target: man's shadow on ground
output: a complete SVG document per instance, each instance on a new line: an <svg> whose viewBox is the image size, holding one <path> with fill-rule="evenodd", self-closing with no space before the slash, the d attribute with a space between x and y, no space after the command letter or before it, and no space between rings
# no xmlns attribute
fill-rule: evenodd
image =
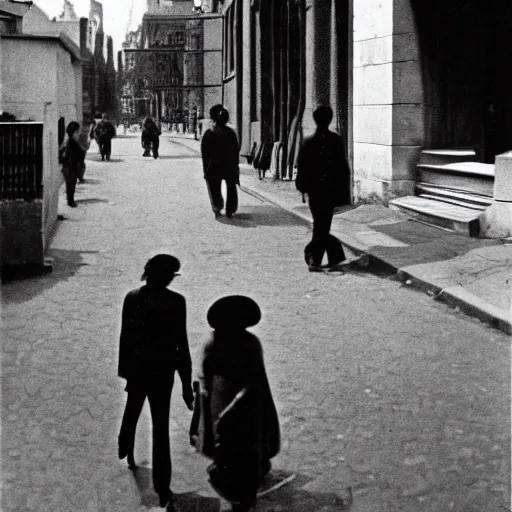
<svg viewBox="0 0 512 512"><path fill-rule="evenodd" d="M272 471L266 478L260 491L260 495L253 512L273 512L278 510L282 512L332 512L349 511L352 504L351 490L345 489L340 489L340 494L312 492L301 489L313 479L303 475L294 475L285 471ZM167 511L184 512L227 512L231 509L226 507L226 502L221 502L221 499L201 496L196 493L191 493L174 494L173 507L168 507ZM148 507L158 507L158 498L153 489L151 468L139 466L132 473L141 497L141 505ZM279 488L279 484L288 480L289 482Z"/></svg>
<svg viewBox="0 0 512 512"><path fill-rule="evenodd" d="M276 215L276 210L279 211L278 208L272 205L262 205L260 206L249 206L245 208L250 211L245 212L235 213L232 218L228 218L223 215L216 219L219 223L230 225L239 228L252 228L260 226L300 226L305 224L293 216L285 212L281 214Z"/></svg>

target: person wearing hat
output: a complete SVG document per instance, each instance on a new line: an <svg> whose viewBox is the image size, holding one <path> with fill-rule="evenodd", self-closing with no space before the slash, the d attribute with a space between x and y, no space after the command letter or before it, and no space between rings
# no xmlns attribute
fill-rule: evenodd
<svg viewBox="0 0 512 512"><path fill-rule="evenodd" d="M221 189L223 179L226 183L226 192L225 213L227 218L231 218L238 208L238 196L236 187L240 184L239 177L239 143L235 132L227 124L229 120L229 112L218 103L210 109L210 115L214 125L204 133L201 142L201 151L204 175L212 208L215 218L219 217L224 206L224 200Z"/></svg>
<svg viewBox="0 0 512 512"><path fill-rule="evenodd" d="M210 341L205 345L202 365L201 392L206 399L198 401L196 396L196 403L207 409L202 411L202 434L204 438L210 437L211 445L207 446L191 431L191 441L200 452L214 459L208 470L211 486L223 497L232 503L234 511L248 511L256 499L256 494L264 476L271 468L270 459L280 451L280 433L278 417L265 369L262 347L258 338L246 329L259 323L261 316L260 308L252 298L239 295L231 295L218 300L208 309L207 320L214 331Z"/></svg>
<svg viewBox="0 0 512 512"><path fill-rule="evenodd" d="M170 403L175 371L179 373L182 385L182 396L189 410L193 409L193 395L191 379L192 369L186 326L186 302L183 296L167 288L179 271L181 262L173 256L159 253L147 262L141 279L146 281L145 285L128 293L124 299L120 342L118 375L127 381L127 400L119 435L119 459L127 457L129 466L135 469L134 450L136 424L147 396L150 406L153 428L153 483L163 508L173 496L170 490L171 472L171 461L169 437L169 423Z"/></svg>

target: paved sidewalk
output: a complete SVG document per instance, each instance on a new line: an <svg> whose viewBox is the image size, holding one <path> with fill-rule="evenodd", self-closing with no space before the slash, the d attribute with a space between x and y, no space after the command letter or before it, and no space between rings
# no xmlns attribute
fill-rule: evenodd
<svg viewBox="0 0 512 512"><path fill-rule="evenodd" d="M371 264L397 273L398 277L408 284L420 287L437 300L441 300L507 333L512 334L512 240L497 240L470 238L421 223L400 212L394 211L382 205L362 205L356 208L350 207L339 209L333 220L332 232L350 249L357 254L365 253L370 255ZM293 181L273 181L270 176L261 182L251 165L241 164L241 188L246 192L266 200L285 209L311 225L312 219L307 204L303 204ZM199 151L199 142L181 137L172 137L174 142Z"/></svg>

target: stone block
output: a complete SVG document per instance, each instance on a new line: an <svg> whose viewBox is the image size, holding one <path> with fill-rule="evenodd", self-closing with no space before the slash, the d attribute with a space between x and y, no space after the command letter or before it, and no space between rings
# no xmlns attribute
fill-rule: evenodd
<svg viewBox="0 0 512 512"><path fill-rule="evenodd" d="M421 66L418 61L403 61L399 62L394 62L392 66L392 103L410 103L419 104L423 103L423 81L422 77Z"/></svg>
<svg viewBox="0 0 512 512"><path fill-rule="evenodd" d="M384 37L354 42L354 55L353 59L355 68L370 65L383 64L392 62L393 58L393 45L394 41L392 36L386 36Z"/></svg>
<svg viewBox="0 0 512 512"><path fill-rule="evenodd" d="M380 181L367 178L359 178L354 180L354 199L356 204L363 202L379 203L387 205L390 200L399 197L414 194L415 181L411 180Z"/></svg>
<svg viewBox="0 0 512 512"><path fill-rule="evenodd" d="M380 181L392 179L392 146L362 143L354 143L354 161L353 166L355 179L362 178L367 178Z"/></svg>
<svg viewBox="0 0 512 512"><path fill-rule="evenodd" d="M422 146L392 146L392 175L394 180L416 180L416 170L422 148Z"/></svg>
<svg viewBox="0 0 512 512"><path fill-rule="evenodd" d="M497 156L495 162L494 198L497 201L512 203L512 151L508 152Z"/></svg>
<svg viewBox="0 0 512 512"><path fill-rule="evenodd" d="M384 105L393 103L393 70L395 65L391 63L386 64L372 65L356 68L354 70L354 81L353 98L354 105Z"/></svg>
<svg viewBox="0 0 512 512"><path fill-rule="evenodd" d="M394 145L405 146L409 145L414 146L423 145L424 137L424 117L423 106L416 104L394 104L392 107L392 140Z"/></svg>
<svg viewBox="0 0 512 512"><path fill-rule="evenodd" d="M396 62L403 61L420 61L420 51L419 46L418 35L415 31L414 33L396 34L392 35L392 48L393 56L392 60Z"/></svg>
<svg viewBox="0 0 512 512"><path fill-rule="evenodd" d="M373 144L388 145L392 145L393 141L393 110L398 106L386 105L373 105L371 106L354 106L353 111L353 132L354 142L361 142Z"/></svg>
<svg viewBox="0 0 512 512"><path fill-rule="evenodd" d="M395 34L415 32L416 26L411 0L390 0L393 4L393 16L392 20L393 24L393 33Z"/></svg>
<svg viewBox="0 0 512 512"><path fill-rule="evenodd" d="M480 227L480 237L487 238L505 238L512 237L512 202L500 202L496 201L479 217Z"/></svg>
<svg viewBox="0 0 512 512"><path fill-rule="evenodd" d="M377 37L390 36L393 32L393 0L359 0L354 2L353 13L354 41L359 41L377 38Z"/></svg>

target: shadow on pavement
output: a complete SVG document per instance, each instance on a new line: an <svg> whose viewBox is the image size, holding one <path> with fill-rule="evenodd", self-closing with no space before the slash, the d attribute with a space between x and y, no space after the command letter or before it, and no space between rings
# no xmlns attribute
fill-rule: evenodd
<svg viewBox="0 0 512 512"><path fill-rule="evenodd" d="M260 206L256 206L246 207L251 210L248 212L235 213L231 219L229 219L224 216L217 218L218 222L225 224L233 225L234 227L247 228L261 226L295 226L304 225L301 221L272 205L264 205Z"/></svg>
<svg viewBox="0 0 512 512"><path fill-rule="evenodd" d="M94 155L96 156L89 155L86 160L86 161L99 162L103 163L106 165L114 163L120 163L125 162L125 159L119 158L111 158L110 161L102 161L101 156L99 155Z"/></svg>
<svg viewBox="0 0 512 512"><path fill-rule="evenodd" d="M104 203L108 203L109 201L108 199L96 198L88 198L84 199L76 199L76 202L79 204L87 204Z"/></svg>
<svg viewBox="0 0 512 512"><path fill-rule="evenodd" d="M200 496L194 493L185 493L181 494L174 494L173 504L174 508L168 506L167 510L173 510L177 512L219 512L221 507L220 498L212 498ZM138 466L132 473L134 479L141 497L141 505L147 507L159 507L159 502L158 497L153 488L152 477L152 469L148 467Z"/></svg>
<svg viewBox="0 0 512 512"><path fill-rule="evenodd" d="M89 264L84 260L84 255L89 254L98 254L98 251L82 251L50 250L48 256L53 268L52 271L43 275L35 275L29 272L24 272L23 269L14 275L6 276L2 276L4 280L2 288L2 300L6 304L18 304L26 302L39 295L51 288L61 281L65 280L74 275L82 267ZM23 280L23 283L17 286L15 281Z"/></svg>
<svg viewBox="0 0 512 512"><path fill-rule="evenodd" d="M86 185L92 184L90 185L98 185L104 183L104 181L85 177L83 182L77 184L77 187L81 187L79 186L83 184Z"/></svg>
<svg viewBox="0 0 512 512"><path fill-rule="evenodd" d="M174 156L170 155L159 155L158 159L163 160L184 160L193 159L197 159L200 157L196 154L198 153L194 154L191 153L190 155L178 155Z"/></svg>

